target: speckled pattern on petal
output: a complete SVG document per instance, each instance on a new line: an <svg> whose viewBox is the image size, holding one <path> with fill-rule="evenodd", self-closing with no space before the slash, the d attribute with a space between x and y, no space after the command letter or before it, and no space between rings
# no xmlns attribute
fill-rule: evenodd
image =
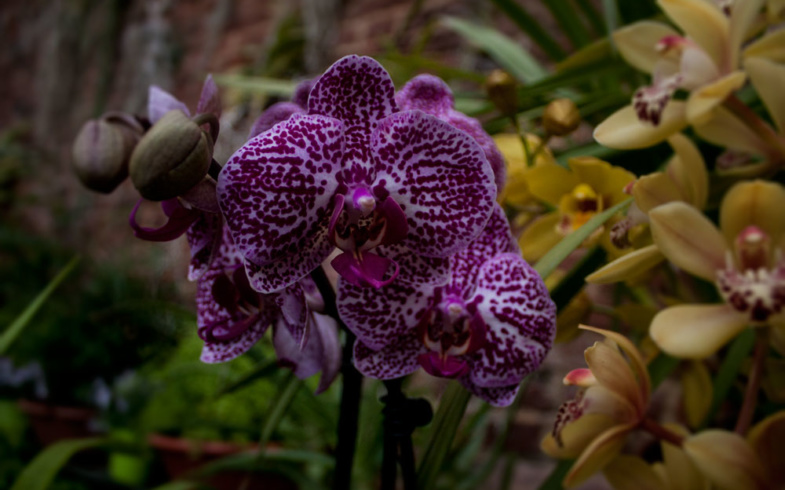
<svg viewBox="0 0 785 490"><path fill-rule="evenodd" d="M488 220L495 201L496 189L490 167L479 146L464 133L439 120L420 111L407 111L390 116L382 122L374 133L371 142L377 165L377 186L386 190L400 206L407 217L410 232L404 243L415 253L436 257L446 257L463 249L481 232Z"/></svg>
<svg viewBox="0 0 785 490"><path fill-rule="evenodd" d="M425 347L415 333L400 337L398 342L390 345L379 351L372 350L358 340L354 347L354 365L363 375L378 379L392 379L410 374L420 367L416 357L425 351Z"/></svg>
<svg viewBox="0 0 785 490"><path fill-rule="evenodd" d="M482 233L464 250L454 255L450 260L452 275L451 285L459 289L462 297L467 299L472 296L476 287L477 276L483 263L499 254L508 253L520 254L518 243L513 237L509 224L503 210L500 205L495 204L491 216Z"/></svg>
<svg viewBox="0 0 785 490"><path fill-rule="evenodd" d="M340 121L328 117L297 115L252 139L231 157L219 176L217 188L219 202L235 242L248 261L264 269L269 278L256 277L253 286L261 292L270 292L293 283L308 273L328 256L332 248L325 238L331 211L331 200L338 184L334 176L341 159L343 126Z"/></svg>
<svg viewBox="0 0 785 490"><path fill-rule="evenodd" d="M190 249L191 258L188 271L188 280L193 281L197 280L206 272L222 238L222 233L228 233L228 229L223 226L223 221L219 214L203 213L200 217L186 232L187 239Z"/></svg>
<svg viewBox="0 0 785 490"><path fill-rule="evenodd" d="M537 368L551 347L555 333L556 308L541 278L520 256L513 254L503 254L485 263L478 275L476 294L477 307L488 328L485 345L472 356L469 376L472 383L482 387L501 387L519 383L524 377Z"/></svg>
<svg viewBox="0 0 785 490"><path fill-rule="evenodd" d="M463 386L474 395L484 400L490 404L497 407L504 407L508 406L514 401L519 389L519 384L495 388L484 388L475 385L465 377L460 380Z"/></svg>

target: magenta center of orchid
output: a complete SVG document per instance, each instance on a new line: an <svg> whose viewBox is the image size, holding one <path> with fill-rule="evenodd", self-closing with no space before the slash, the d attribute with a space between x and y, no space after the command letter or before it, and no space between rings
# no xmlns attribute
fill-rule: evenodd
<svg viewBox="0 0 785 490"><path fill-rule="evenodd" d="M781 249L771 250L771 239L763 230L755 226L749 226L740 232L735 241L735 258L728 252L725 269L717 271L717 287L724 300L738 311L749 315L751 323L765 323L771 316L781 314L785 308L785 263Z"/></svg>
<svg viewBox="0 0 785 490"><path fill-rule="evenodd" d="M217 277L212 286L212 296L216 304L227 311L229 315L224 319L210 323L199 328L198 334L201 339L207 342L223 342L235 339L247 331L260 317L263 307L260 295L250 287L244 268L238 267L230 274L222 275Z"/></svg>
<svg viewBox="0 0 785 490"><path fill-rule="evenodd" d="M470 311L466 304L459 297L448 295L436 305L428 310L421 320L418 326L418 332L423 343L429 351L417 357L419 362L427 372L435 376L451 378L456 378L466 373L470 369L466 356L480 349L485 344L487 327L478 313Z"/></svg>
<svg viewBox="0 0 785 490"><path fill-rule="evenodd" d="M403 240L408 232L408 225L405 215L398 204L389 196L383 200L377 199L368 189L361 187L349 193L337 196L335 208L330 222L329 237L336 247L345 252L333 260L331 264L342 277L357 286L369 286L377 288L390 283L398 275L398 266L391 260L369 252L380 245L394 244Z"/></svg>

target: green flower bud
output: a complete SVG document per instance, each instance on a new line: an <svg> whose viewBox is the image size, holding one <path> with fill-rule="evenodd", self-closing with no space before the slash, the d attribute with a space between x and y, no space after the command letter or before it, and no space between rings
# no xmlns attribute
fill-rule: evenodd
<svg viewBox="0 0 785 490"><path fill-rule="evenodd" d="M514 115L517 111L517 92L515 79L508 73L502 70L496 69L491 72L488 76L485 83L485 87L489 98L499 111L506 115Z"/></svg>
<svg viewBox="0 0 785 490"><path fill-rule="evenodd" d="M130 163L130 174L133 184L145 199L156 201L166 200L183 194L195 186L207 175L212 159L214 138L199 127L201 123L209 122L213 134L217 133L217 120L212 115L201 115L191 119L178 109L165 114L145 135L134 150Z"/></svg>
<svg viewBox="0 0 785 490"><path fill-rule="evenodd" d="M128 175L128 169L130 156L144 131L140 123L131 115L120 113L107 113L99 119L91 120L84 124L77 136L72 149L72 164L75 172L82 183L89 189L104 193L111 193Z"/></svg>
<svg viewBox="0 0 785 490"><path fill-rule="evenodd" d="M581 119L578 108L572 100L565 98L552 100L546 107L543 116L543 127L548 134L556 136L563 136L571 133L579 126Z"/></svg>

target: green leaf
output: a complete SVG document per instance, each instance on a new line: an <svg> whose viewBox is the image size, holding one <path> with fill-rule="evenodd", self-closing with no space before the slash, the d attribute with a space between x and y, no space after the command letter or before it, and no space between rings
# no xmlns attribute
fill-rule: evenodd
<svg viewBox="0 0 785 490"><path fill-rule="evenodd" d="M619 28L619 15L616 0L602 0L603 14L605 20L605 24L607 28L608 38L613 47L612 33Z"/></svg>
<svg viewBox="0 0 785 490"><path fill-rule="evenodd" d="M561 263L568 255L579 247L592 233L609 219L617 213L623 210L630 205L634 199L630 198L594 216L578 229L566 236L554 247L534 265L534 269L540 274L543 279L547 278Z"/></svg>
<svg viewBox="0 0 785 490"><path fill-rule="evenodd" d="M539 45L548 57L555 61L561 60L565 57L566 53L542 25L540 21L531 16L525 9L513 0L492 0L493 3L501 10L527 34L533 41Z"/></svg>
<svg viewBox="0 0 785 490"><path fill-rule="evenodd" d="M557 311L561 311L585 285L585 277L596 269L601 265L605 263L606 254L604 249L600 247L594 247L591 251L584 256L569 272L558 284L551 293L551 297L557 307Z"/></svg>
<svg viewBox="0 0 785 490"><path fill-rule="evenodd" d="M57 275L39 294L0 336L0 355L4 354L10 346L22 332L35 315L55 290L74 269L81 259L78 256L71 259L61 271Z"/></svg>
<svg viewBox="0 0 785 490"><path fill-rule="evenodd" d="M274 79L270 78L245 76L239 75L215 75L214 78L216 83L223 86L243 90L249 93L285 97L291 97L297 85L294 81Z"/></svg>
<svg viewBox="0 0 785 490"><path fill-rule="evenodd" d="M562 482L571 468L575 460L560 460L549 476L538 489L541 490L563 490Z"/></svg>
<svg viewBox="0 0 785 490"><path fill-rule="evenodd" d="M544 3L558 23L561 28L563 33L568 37L575 48L583 47L591 42L591 37L586 27L578 14L578 10L573 6L569 0L546 0Z"/></svg>
<svg viewBox="0 0 785 490"><path fill-rule="evenodd" d="M426 489L433 488L445 458L451 447L459 425L471 396L458 382L450 382L441 400L430 429L431 435L417 473L417 488Z"/></svg>
<svg viewBox="0 0 785 490"><path fill-rule="evenodd" d="M755 333L754 329L748 328L733 341L727 353L714 380L713 389L713 397L711 405L706 418L703 424L704 427L714 418L721 405L727 398L731 388L736 380L744 362L749 356L755 342Z"/></svg>
<svg viewBox="0 0 785 490"><path fill-rule="evenodd" d="M680 359L675 358L661 352L655 359L651 361L647 367L650 375L652 390L654 389L672 373L680 363Z"/></svg>
<svg viewBox="0 0 785 490"><path fill-rule="evenodd" d="M603 35L607 32L604 20L593 4L590 0L577 0L578 7L588 20L594 31L598 35Z"/></svg>
<svg viewBox="0 0 785 490"><path fill-rule="evenodd" d="M530 84L547 77L547 71L528 53L516 42L493 28L482 26L454 17L448 17L442 20L446 26L455 31L471 43L484 51L490 56L503 68L523 83Z"/></svg>
<svg viewBox="0 0 785 490"><path fill-rule="evenodd" d="M216 395L219 396L231 393L247 386L257 380L268 376L279 371L279 367L277 359L273 359L271 360L265 360L259 363L250 371L245 373L222 388Z"/></svg>
<svg viewBox="0 0 785 490"><path fill-rule="evenodd" d="M617 150L602 146L597 143L590 143L583 146L573 148L557 155L556 156L557 163L567 168L567 163L570 158L582 156L592 156L602 159L606 159L619 153L619 150Z"/></svg>
<svg viewBox="0 0 785 490"><path fill-rule="evenodd" d="M615 55L611 44L608 38L602 38L587 45L572 54L567 58L557 64L557 71L561 72L574 70L585 69L589 65L605 62L615 62L620 64Z"/></svg>
<svg viewBox="0 0 785 490"><path fill-rule="evenodd" d="M49 487L56 475L72 456L79 451L108 444L107 439L101 438L65 440L56 443L44 449L26 466L12 486L11 490L43 490Z"/></svg>

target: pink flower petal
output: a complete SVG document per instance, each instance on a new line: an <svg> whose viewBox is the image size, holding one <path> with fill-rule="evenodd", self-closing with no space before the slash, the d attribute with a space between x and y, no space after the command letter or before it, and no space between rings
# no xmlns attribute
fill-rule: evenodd
<svg viewBox="0 0 785 490"><path fill-rule="evenodd" d="M171 94L152 84L149 89L148 102L148 117L151 124L155 123L165 114L173 110L179 110L190 117L190 112L185 104L177 99Z"/></svg>

